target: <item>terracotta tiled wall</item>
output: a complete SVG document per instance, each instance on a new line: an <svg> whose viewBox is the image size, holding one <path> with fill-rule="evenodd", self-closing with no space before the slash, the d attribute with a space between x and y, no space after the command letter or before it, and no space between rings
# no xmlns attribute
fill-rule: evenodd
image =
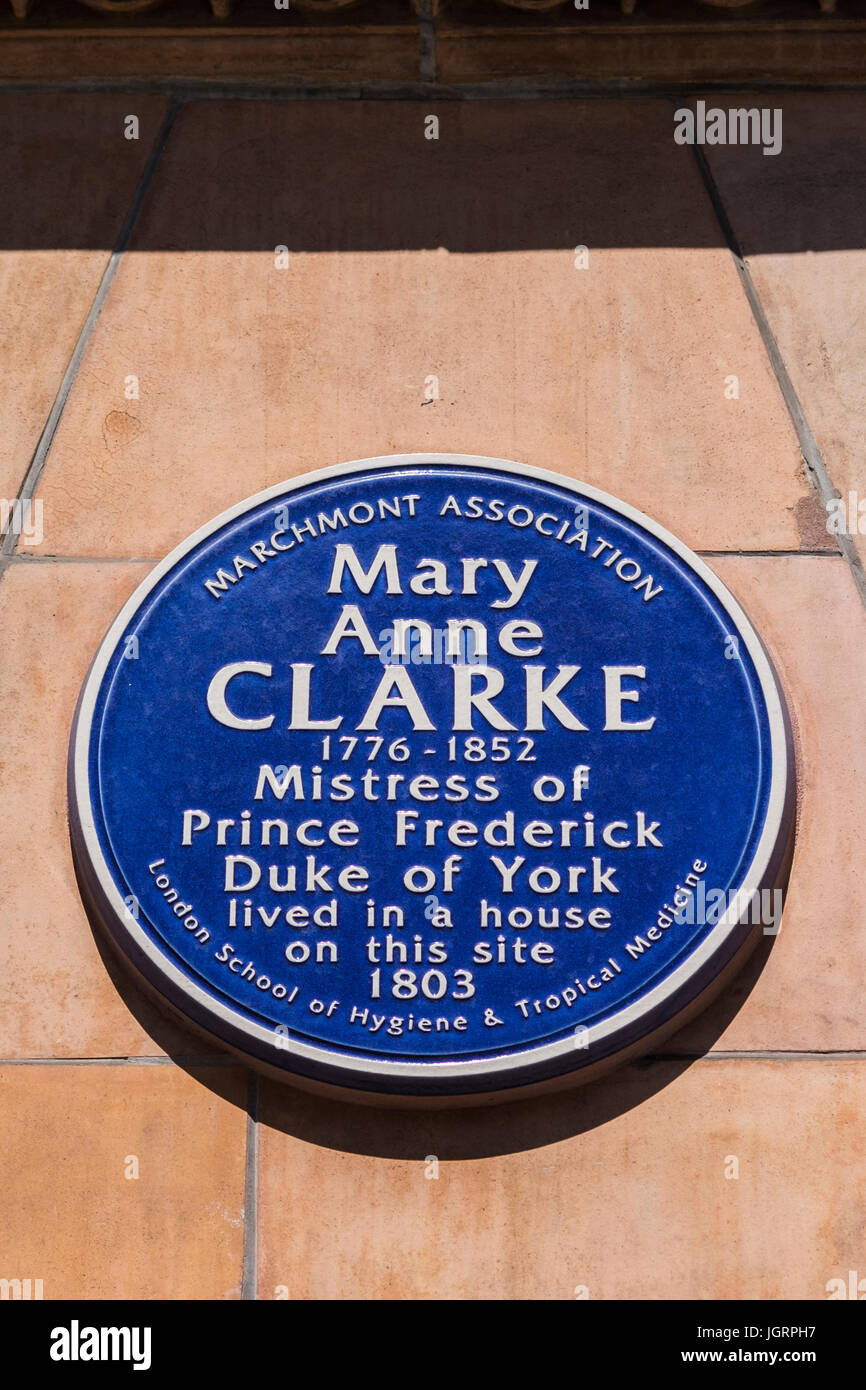
<svg viewBox="0 0 866 1390"><path fill-rule="evenodd" d="M42 1279L45 1298L547 1298L824 1297L829 1279L865 1271L866 887L861 864L866 797L866 620L855 548L842 555L800 449L843 491L865 490L863 409L866 350L866 99L856 95L750 95L749 104L784 107L784 151L708 150L708 170L673 140L673 105L646 99L463 101L170 100L137 93L34 93L0 97L0 421L0 496L34 492L43 509L41 541L6 545L0 580L0 1108L0 1277ZM78 897L67 841L64 762L72 709L91 655L115 611L158 557L221 509L282 478L348 458L429 449L503 456L578 476L644 509L704 555L744 604L771 648L795 718L801 801L796 855L783 926L714 1008L654 1056L586 1089L499 1108L427 1115L342 1106L261 1081L163 1019L97 946ZM719 213L747 257L743 271L725 238ZM430 111L441 118L438 141L423 138ZM440 398L425 404L425 378L437 375ZM123 137L128 115L138 115L139 140ZM278 245L290 248L289 269L275 268Z"/></svg>

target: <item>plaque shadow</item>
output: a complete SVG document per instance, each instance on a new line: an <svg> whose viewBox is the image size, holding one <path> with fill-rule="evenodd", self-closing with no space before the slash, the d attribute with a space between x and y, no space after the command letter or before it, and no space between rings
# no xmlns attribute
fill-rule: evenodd
<svg viewBox="0 0 866 1390"><path fill-rule="evenodd" d="M242 1059L209 1042L193 1025L186 1026L143 987L94 925L94 937L107 972L127 1007L162 1052L196 1081L247 1112L259 1122L309 1144L370 1157L418 1161L433 1153L442 1163L518 1154L574 1137L617 1119L675 1082L680 1075L709 1054L717 1061L742 1055L713 1048L755 986L766 965L776 936L764 936L732 981L711 1004L656 1051L613 1069L596 1081L524 1099L480 1104L466 1102L449 1108L405 1107L392 1102L356 1103L315 1094L287 1081L276 1081L251 1069ZM240 1100L236 1079L239 1068L249 1074L245 1100Z"/></svg>

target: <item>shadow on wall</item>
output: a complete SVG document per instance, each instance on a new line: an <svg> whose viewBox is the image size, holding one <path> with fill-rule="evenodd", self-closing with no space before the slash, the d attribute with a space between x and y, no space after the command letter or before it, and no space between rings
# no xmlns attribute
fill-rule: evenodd
<svg viewBox="0 0 866 1390"><path fill-rule="evenodd" d="M133 251L224 251L363 252L445 248L456 253L597 247L705 247L725 244L691 148L674 143L674 108L696 104L693 99L452 100L432 103L440 123L438 140L424 137L431 103L384 100L192 100L179 109L131 243ZM151 93L6 93L0 97L0 249L113 248L129 207L143 151L153 147L169 102ZM776 92L761 95L716 93L708 104L782 109L782 151L767 158L759 145L706 147L725 204L736 208L735 233L747 254L847 249L864 245L864 171L866 164L866 94ZM124 140L124 117L140 112L140 145Z"/></svg>
<svg viewBox="0 0 866 1390"><path fill-rule="evenodd" d="M490 1105L434 1110L348 1103L340 1099L329 1100L285 1083L255 1077L251 1072L250 1106L261 1121L302 1141L344 1152L415 1161L433 1153L442 1161L471 1160L532 1150L591 1130L638 1106L679 1077L694 1061L711 1049L753 989L769 957L775 937L764 937L735 979L706 1011L666 1043L664 1052L639 1059L593 1083L533 1099ZM197 1081L236 1105L236 1086L228 1082L242 1063L221 1053L191 1029L187 1031L132 979L129 969L95 928L94 935L107 971L124 1002L154 1042Z"/></svg>

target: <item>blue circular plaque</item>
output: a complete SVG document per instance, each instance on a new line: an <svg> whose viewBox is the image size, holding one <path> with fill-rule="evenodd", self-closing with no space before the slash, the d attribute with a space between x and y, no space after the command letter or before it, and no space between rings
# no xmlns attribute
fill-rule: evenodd
<svg viewBox="0 0 866 1390"><path fill-rule="evenodd" d="M71 845L87 906L150 988L212 1037L285 1077L362 1094L440 1099L502 1095L590 1075L657 1042L703 1004L777 920L792 840L792 758L785 706L765 650L741 608L708 567L663 528L614 498L550 472L477 457L412 455L363 460L302 477L250 498L195 533L162 562L123 608L98 651L81 693L70 747Z"/></svg>

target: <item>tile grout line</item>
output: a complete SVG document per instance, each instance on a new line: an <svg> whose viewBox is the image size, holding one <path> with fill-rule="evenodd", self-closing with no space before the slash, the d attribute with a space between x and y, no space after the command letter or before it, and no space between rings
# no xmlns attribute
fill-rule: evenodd
<svg viewBox="0 0 866 1390"><path fill-rule="evenodd" d="M775 558L788 557L826 558L836 561L840 561L844 558L837 549L831 549L826 547L818 548L809 548L750 549L741 548L723 549L699 549L694 552L700 556L711 557Z"/></svg>
<svg viewBox="0 0 866 1390"><path fill-rule="evenodd" d="M701 1053L659 1052L635 1059L633 1065L640 1066L642 1062L697 1061L798 1061L802 1060L855 1061L866 1060L866 1050L860 1049L843 1050L785 1049L745 1049L741 1051L719 1049Z"/></svg>
<svg viewBox="0 0 866 1390"><path fill-rule="evenodd" d="M757 291L740 244L703 149L696 144L692 146L700 175L732 257L755 322L760 334L772 369L799 441L801 455L810 483L824 507L839 496L830 478L820 447L810 426ZM860 598L866 607L866 574L852 538L843 532L835 535L839 551L847 563Z"/></svg>
<svg viewBox="0 0 866 1390"><path fill-rule="evenodd" d="M234 1056L209 1055L164 1054L166 1055L69 1057L14 1057L0 1058L0 1066L176 1066L201 1068L208 1067L241 1067L241 1062Z"/></svg>
<svg viewBox="0 0 866 1390"><path fill-rule="evenodd" d="M241 1301L256 1301L258 1292L258 1209L259 1145L258 1122L259 1098L259 1076L251 1069L248 1074L245 1174L244 1183L244 1232Z"/></svg>
<svg viewBox="0 0 866 1390"><path fill-rule="evenodd" d="M46 554L29 554L17 552L7 557L7 564L88 564L109 565L142 564L157 565L165 556L118 556ZM838 550L825 547L819 548L776 548L751 549L738 547L726 549L696 549L694 553L704 557L764 557L768 558L789 557L814 557L841 560L842 556Z"/></svg>
<svg viewBox="0 0 866 1390"><path fill-rule="evenodd" d="M20 502L32 501L57 429L93 331L109 293L121 261L126 251L161 157L182 102L176 98L172 100L136 188L133 198L70 358L18 495ZM14 554L18 538L11 528L0 543L0 580Z"/></svg>
<svg viewBox="0 0 866 1390"><path fill-rule="evenodd" d="M155 565L165 556L99 556L50 554L25 554L17 552L7 557L8 564L119 564L139 564L144 563Z"/></svg>
<svg viewBox="0 0 866 1390"><path fill-rule="evenodd" d="M649 1063L673 1061L691 1062L704 1061L780 1061L804 1059L866 1061L866 1049L742 1049L710 1049L704 1052L650 1052L624 1065L644 1066ZM0 1058L0 1067L21 1067L138 1066L239 1067L243 1065L237 1057L166 1056L133 1057L26 1057ZM258 1075L250 1071L247 1104L247 1177L258 1179ZM249 1194L254 1225L257 1218L257 1183Z"/></svg>

